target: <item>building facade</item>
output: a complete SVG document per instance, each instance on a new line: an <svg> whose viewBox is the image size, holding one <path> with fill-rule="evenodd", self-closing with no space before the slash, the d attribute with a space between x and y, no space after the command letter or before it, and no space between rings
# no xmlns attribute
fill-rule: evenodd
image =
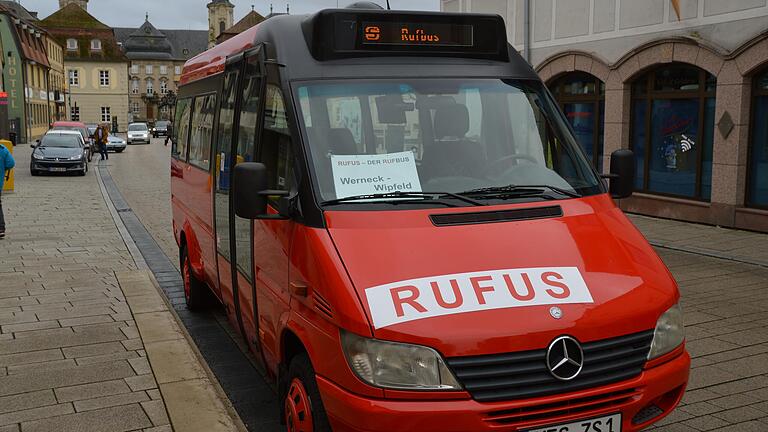
<svg viewBox="0 0 768 432"><path fill-rule="evenodd" d="M608 171L610 153L623 147L634 150L637 162L636 195L619 203L624 210L643 214L768 232L768 5L765 1L743 0L680 0L679 13L671 0L441 0L443 11L493 13L506 18L508 39L535 68L559 102L584 149L600 171Z"/></svg>
<svg viewBox="0 0 768 432"><path fill-rule="evenodd" d="M233 26L234 22L234 5L228 0L213 0L207 4L209 19L208 44L208 48L213 47L216 43L217 37L227 29Z"/></svg>
<svg viewBox="0 0 768 432"><path fill-rule="evenodd" d="M115 33L129 62L129 121L144 121L169 120L171 114L167 96L176 94L184 64L188 59L207 49L208 33L204 30L159 30L153 26L148 17L139 29L129 28L116 28Z"/></svg>
<svg viewBox="0 0 768 432"><path fill-rule="evenodd" d="M19 142L27 142L38 138L47 131L49 124L64 112L62 87L63 65L62 47L39 24L38 18L17 3L2 0L0 4L0 36L4 49L6 66L3 70L4 89L8 94L8 117L10 128Z"/></svg>
<svg viewBox="0 0 768 432"><path fill-rule="evenodd" d="M117 41L113 30L88 13L82 6L87 6L87 0L73 1L62 0L63 7L40 22L56 41L64 47L64 56L67 90L68 116L70 120L91 123L110 123L118 130L123 131L127 129L128 115L128 94L129 90L128 61Z"/></svg>

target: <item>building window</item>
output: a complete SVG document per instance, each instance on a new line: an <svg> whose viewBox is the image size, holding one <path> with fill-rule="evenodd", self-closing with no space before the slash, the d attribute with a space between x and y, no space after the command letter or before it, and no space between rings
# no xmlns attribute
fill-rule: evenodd
<svg viewBox="0 0 768 432"><path fill-rule="evenodd" d="M110 85L110 75L109 70L100 70L99 73L99 82L101 87L109 87Z"/></svg>
<svg viewBox="0 0 768 432"><path fill-rule="evenodd" d="M70 109L70 120L73 121L79 121L80 119L80 107L76 106L72 106Z"/></svg>
<svg viewBox="0 0 768 432"><path fill-rule="evenodd" d="M223 33L226 29L226 23L224 21L220 21L219 24L219 34Z"/></svg>
<svg viewBox="0 0 768 432"><path fill-rule="evenodd" d="M132 64L131 66L130 73L134 75L137 75L139 72L139 65L137 64Z"/></svg>
<svg viewBox="0 0 768 432"><path fill-rule="evenodd" d="M78 48L78 43L76 39L75 39L69 38L71 39L67 39L67 50L77 50Z"/></svg>
<svg viewBox="0 0 768 432"><path fill-rule="evenodd" d="M147 80L146 81L146 94L150 96L154 94L154 84L153 80L149 79Z"/></svg>
<svg viewBox="0 0 768 432"><path fill-rule="evenodd" d="M102 45L100 40L98 39L94 39L92 40L91 41L91 50L98 51L99 51L102 49Z"/></svg>
<svg viewBox="0 0 768 432"><path fill-rule="evenodd" d="M111 112L110 107L101 107L101 122L106 123L108 123L112 121Z"/></svg>
<svg viewBox="0 0 768 432"><path fill-rule="evenodd" d="M160 93L164 95L165 94L167 94L168 90L168 85L167 80L161 80L160 83Z"/></svg>
<svg viewBox="0 0 768 432"><path fill-rule="evenodd" d="M131 112L135 114L138 114L140 109L139 103L137 102L132 102L131 105Z"/></svg>
<svg viewBox="0 0 768 432"><path fill-rule="evenodd" d="M131 81L131 93L134 94L139 94L140 90L140 82L138 78L133 78Z"/></svg>
<svg viewBox="0 0 768 432"><path fill-rule="evenodd" d="M754 84L753 91L754 97L749 155L747 199L747 205L754 207L768 208L768 90L768 70L754 78Z"/></svg>
<svg viewBox="0 0 768 432"><path fill-rule="evenodd" d="M167 66L165 65L160 65L159 68L159 73L162 75L167 75Z"/></svg>
<svg viewBox="0 0 768 432"><path fill-rule="evenodd" d="M601 80L587 73L576 72L565 75L554 82L550 87L561 108L565 114L575 133L576 138L593 164L600 173L603 168L604 121L605 101L605 85Z"/></svg>
<svg viewBox="0 0 768 432"><path fill-rule="evenodd" d="M154 74L153 73L153 65L145 65L145 74L150 75Z"/></svg>
<svg viewBox="0 0 768 432"><path fill-rule="evenodd" d="M631 135L631 145L636 155L637 167L637 190L707 201L711 199L711 188L714 130L716 78L700 68L682 64L671 64L648 72L633 83L632 94Z"/></svg>
<svg viewBox="0 0 768 432"><path fill-rule="evenodd" d="M181 75L182 71L182 67L180 66L175 66L175 75Z"/></svg>
<svg viewBox="0 0 768 432"><path fill-rule="evenodd" d="M79 87L79 71L76 69L71 69L68 71L69 79L69 85L72 87Z"/></svg>

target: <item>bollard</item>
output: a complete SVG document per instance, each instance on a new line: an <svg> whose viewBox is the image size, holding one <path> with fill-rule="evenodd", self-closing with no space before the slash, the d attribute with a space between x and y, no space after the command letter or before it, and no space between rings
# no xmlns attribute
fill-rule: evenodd
<svg viewBox="0 0 768 432"><path fill-rule="evenodd" d="M14 169L10 170L10 175L5 181L2 190L4 192L14 192ZM0 140L0 145L4 146L8 149L11 154L13 154L14 147L11 141L7 140ZM0 175L5 175L8 173L4 172L5 173L0 173Z"/></svg>

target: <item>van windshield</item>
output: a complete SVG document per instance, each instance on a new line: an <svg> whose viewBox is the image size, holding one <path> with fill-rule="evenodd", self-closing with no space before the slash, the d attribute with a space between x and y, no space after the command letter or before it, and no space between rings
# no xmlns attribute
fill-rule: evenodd
<svg viewBox="0 0 768 432"><path fill-rule="evenodd" d="M471 193L491 189L534 187L562 191L560 198L591 195L604 192L601 182L580 149L558 110L540 83L499 79L459 80L411 79L413 80L318 82L298 85L297 93L321 201L326 202L350 197L407 192Z"/></svg>

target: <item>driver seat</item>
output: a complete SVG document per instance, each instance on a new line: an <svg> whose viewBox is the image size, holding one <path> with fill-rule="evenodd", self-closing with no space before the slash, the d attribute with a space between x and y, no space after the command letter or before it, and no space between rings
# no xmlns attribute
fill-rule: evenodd
<svg viewBox="0 0 768 432"><path fill-rule="evenodd" d="M469 130L469 109L464 105L453 102L436 108L434 119L434 125L435 143L427 147L423 159L424 170L427 178L450 177L462 176L469 177L476 177L481 174L485 162L483 150L480 144L466 139L466 135Z"/></svg>

